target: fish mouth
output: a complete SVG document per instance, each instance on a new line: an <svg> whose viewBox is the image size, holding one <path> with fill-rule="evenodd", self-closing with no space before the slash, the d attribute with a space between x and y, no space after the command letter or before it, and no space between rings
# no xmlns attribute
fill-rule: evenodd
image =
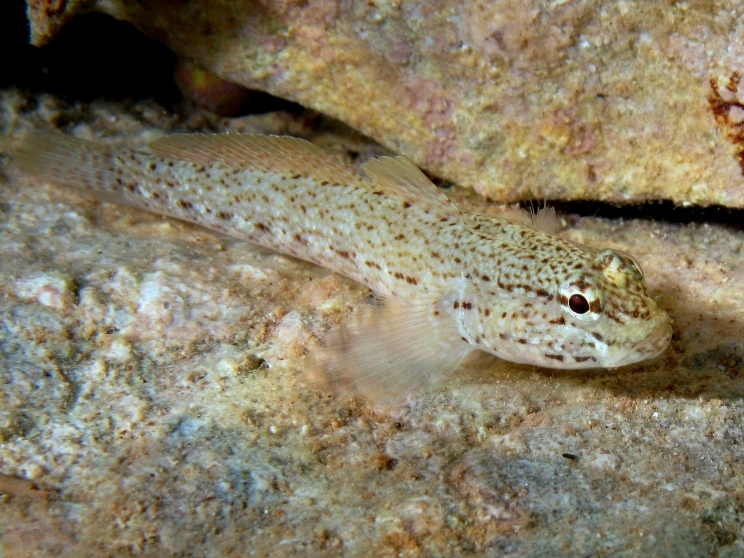
<svg viewBox="0 0 744 558"><path fill-rule="evenodd" d="M649 355L649 357L658 355L665 351L671 341L672 333L672 327L666 320L657 326L650 334L636 344L635 348L640 352Z"/></svg>

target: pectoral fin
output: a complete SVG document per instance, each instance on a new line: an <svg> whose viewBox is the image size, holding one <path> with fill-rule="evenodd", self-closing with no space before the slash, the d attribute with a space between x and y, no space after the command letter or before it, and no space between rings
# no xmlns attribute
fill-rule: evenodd
<svg viewBox="0 0 744 558"><path fill-rule="evenodd" d="M331 333L311 364L312 373L327 380L335 390L351 392L377 402L396 402L414 390L441 382L454 372L474 349L462 340L448 317L438 311L434 300L409 303L396 297L389 297L360 309L351 316L346 324Z"/></svg>

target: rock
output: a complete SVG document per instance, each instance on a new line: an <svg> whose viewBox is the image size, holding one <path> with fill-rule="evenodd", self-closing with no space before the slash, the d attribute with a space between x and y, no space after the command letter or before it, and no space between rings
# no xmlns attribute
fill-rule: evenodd
<svg viewBox="0 0 744 558"><path fill-rule="evenodd" d="M675 320L673 347L660 359L615 370L559 371L510 364L465 371L448 383L416 394L397 407L374 407L303 381L307 357L325 331L366 301L367 290L324 270L141 211L100 202L71 190L40 183L24 184L0 174L0 554L11 556L331 555L534 556L740 556L744 470L741 445L744 438L744 271L742 230L713 223L688 225L638 220L577 218L561 233L576 241L628 251L643 265L649 288ZM380 148L334 129L309 130L304 116L264 115L225 120L206 113L173 116L151 102L66 104L46 95L25 100L18 92L1 92L0 135L44 121L63 123L76 134L137 144L167 132L207 129L299 133L350 161L355 152L362 159ZM529 220L528 212L488 203L468 190L452 187L446 192L461 208Z"/></svg>
<svg viewBox="0 0 744 558"><path fill-rule="evenodd" d="M102 0L93 7L134 25L224 79L286 98L341 120L436 175L474 189L493 200L546 199L589 199L623 203L665 198L676 203L744 207L744 154L741 108L744 95L737 78L744 70L743 6L733 0L688 3L573 0L559 2L499 0L489 2L325 0L298 2L288 0L216 2L197 0L187 2ZM46 21L39 3L29 3L35 41L42 41Z"/></svg>

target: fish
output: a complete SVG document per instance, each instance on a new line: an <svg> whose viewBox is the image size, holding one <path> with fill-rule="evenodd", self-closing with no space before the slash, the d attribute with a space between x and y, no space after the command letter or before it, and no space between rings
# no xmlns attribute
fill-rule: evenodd
<svg viewBox="0 0 744 558"><path fill-rule="evenodd" d="M22 175L88 191L101 198L183 220L323 267L358 282L376 293L372 302L352 314L346 323L329 333L313 362L332 384L376 399L445 380L473 355L486 353L511 362L557 369L610 369L658 357L668 348L672 335L672 320L647 291L643 270L634 258L622 252L585 246L556 235L547 212L540 212L532 227L459 208L418 168L405 157L379 157L362 164L363 175L306 140L291 137L244 134L171 134L140 148L115 147L66 135L54 130L29 131L10 154L14 165Z"/></svg>

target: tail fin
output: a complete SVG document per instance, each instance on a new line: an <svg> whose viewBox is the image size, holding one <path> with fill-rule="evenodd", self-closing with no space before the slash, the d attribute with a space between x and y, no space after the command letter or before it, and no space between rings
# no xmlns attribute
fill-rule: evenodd
<svg viewBox="0 0 744 558"><path fill-rule="evenodd" d="M25 175L85 189L101 190L103 185L101 183L110 168L110 158L106 149L88 141L68 136L53 130L27 132L10 154L13 167Z"/></svg>

